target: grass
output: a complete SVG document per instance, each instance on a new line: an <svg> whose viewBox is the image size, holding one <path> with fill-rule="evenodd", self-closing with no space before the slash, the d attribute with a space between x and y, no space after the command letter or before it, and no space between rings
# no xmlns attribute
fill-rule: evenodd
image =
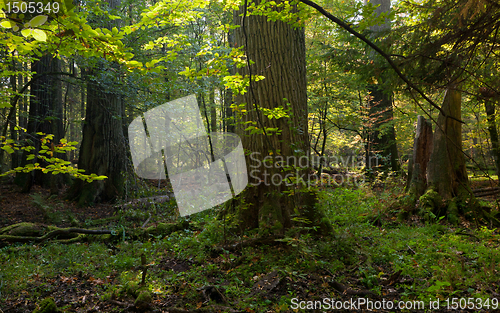
<svg viewBox="0 0 500 313"><path fill-rule="evenodd" d="M99 242L65 245L50 243L43 246L25 245L3 248L0 252L0 306L26 290L31 290L29 297L34 302L56 291L45 284L33 284L37 281L76 276L102 281L97 290L102 300L109 299L130 281L141 281L140 255L144 253L150 266L147 279L148 289L159 299L171 297L179 307L196 309L203 301L199 291L203 286L214 285L220 287L233 306L255 312L289 312L293 298L316 299L323 297L343 297L331 285L332 279L355 289L368 289L385 298L388 289L383 284L394 273L400 271L403 280L390 287L398 291L398 301L426 300L468 297L486 299L499 292L500 236L498 230L484 227L473 229L464 224L460 227L453 227L443 222L426 224L418 220L412 220L406 223L397 223L390 205L401 191L400 187L388 188L383 194L376 194L367 188L349 189L339 188L321 192L321 206L334 226L336 237L316 240L306 231L290 232L282 245L250 247L213 256L208 247L221 244L224 239L224 224L216 219L214 210L205 211L190 217L198 229L175 232L167 237L152 238L146 242L133 241L126 234L113 246ZM265 294L258 293L255 284L267 274L275 271L282 279L281 285ZM175 271L163 265L173 260L186 266L182 271Z"/></svg>

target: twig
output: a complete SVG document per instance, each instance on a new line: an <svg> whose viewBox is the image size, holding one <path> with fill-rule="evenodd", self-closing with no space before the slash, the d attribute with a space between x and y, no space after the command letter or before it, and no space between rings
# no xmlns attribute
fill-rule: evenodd
<svg viewBox="0 0 500 313"><path fill-rule="evenodd" d="M150 212L149 215L149 216L147 220L143 223L142 228L146 228L145 227L149 222L152 216Z"/></svg>

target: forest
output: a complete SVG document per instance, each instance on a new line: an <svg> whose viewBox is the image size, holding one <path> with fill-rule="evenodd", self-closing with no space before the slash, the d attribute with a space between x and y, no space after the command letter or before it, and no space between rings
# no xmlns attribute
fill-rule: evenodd
<svg viewBox="0 0 500 313"><path fill-rule="evenodd" d="M497 108L500 104L500 2L496 0L87 0L1 0L0 13L0 313L119 312L490 312L500 312L500 149Z"/></svg>

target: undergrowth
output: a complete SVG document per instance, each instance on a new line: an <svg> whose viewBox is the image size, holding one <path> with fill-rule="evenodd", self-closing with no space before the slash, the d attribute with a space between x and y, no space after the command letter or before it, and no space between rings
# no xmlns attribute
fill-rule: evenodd
<svg viewBox="0 0 500 313"><path fill-rule="evenodd" d="M377 193L366 187L354 189L339 188L321 191L320 203L335 230L334 237L315 238L309 228L291 230L284 239L272 245L259 245L215 253L213 247L249 240L251 233L238 237L228 232L224 221L218 220L216 210L208 210L189 217L193 227L176 232L167 237L158 236L142 242L131 239L123 227L117 242L93 242L65 245L54 243L42 245L18 245L0 249L0 306L26 290L30 290L29 298L33 301L39 301L55 292L54 287L39 282L61 277L97 281L98 293L102 301L119 298L121 288L131 282L140 282L142 273L139 267L142 253L146 256L148 267L146 283L149 291L158 299L171 298L178 307L193 309L212 302L204 298L200 291L206 286L214 286L222 292L233 308L255 312L291 312L292 299L315 300L327 297L340 299L345 296L335 286L336 282L354 290L369 290L382 298L397 294L392 301L430 301L438 299L461 298L487 299L499 294L500 236L498 230L485 227L474 229L466 224L454 228L443 221L427 223L414 219L404 223L395 221L397 214L392 206L401 189L397 187L391 192ZM259 291L259 282L271 272L280 277L274 289L264 292ZM387 285L395 273L399 273L401 278Z"/></svg>

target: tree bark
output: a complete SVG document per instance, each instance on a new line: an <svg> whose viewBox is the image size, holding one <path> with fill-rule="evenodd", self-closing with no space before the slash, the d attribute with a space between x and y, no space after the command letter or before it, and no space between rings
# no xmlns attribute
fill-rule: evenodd
<svg viewBox="0 0 500 313"><path fill-rule="evenodd" d="M121 95L117 90L119 70L115 66L107 64L102 59L97 66L90 70L87 86L87 103L85 120L83 128L83 136L79 156L78 168L85 170L85 174L105 175L109 178L102 181L94 181L90 183L81 180L77 180L69 191L68 198L77 201L79 205L115 201L123 195L125 177L127 152L123 130L123 124L124 110ZM120 0L108 0L109 6L113 10L119 8ZM105 72L103 69L114 72L114 75L100 75ZM108 23L108 27L118 26L116 20Z"/></svg>
<svg viewBox="0 0 500 313"><path fill-rule="evenodd" d="M446 91L442 109L449 117L445 117L443 114L439 114L436 129L434 133L433 144L433 151L427 168L428 182L428 187L433 187L444 200L448 200L462 195L470 190L466 168L464 155L462 151L462 136L461 123L457 121L461 119L461 93L454 84L451 84Z"/></svg>
<svg viewBox="0 0 500 313"><path fill-rule="evenodd" d="M433 147L433 136L432 125L430 121L419 115L418 118L415 139L414 138L413 153L409 169L408 184L410 189L410 193L414 195L418 198L423 194L427 186L427 167Z"/></svg>
<svg viewBox="0 0 500 313"><path fill-rule="evenodd" d="M240 228L255 228L277 234L282 234L284 230L292 226L291 215L294 209L298 209L315 225L320 225L321 221L315 210L316 195L312 192L290 192L295 190L295 178L304 174L308 163L307 158L309 154L308 141L305 42L304 28L294 28L290 25L280 21L268 21L266 16L250 15L243 19L244 7L235 13L235 24L241 26L235 30L235 41L239 46L244 45L247 58L254 63L239 70L242 75L263 75L266 79L251 82L246 94L236 96L236 104L244 104L247 112L238 124L238 131L242 138L243 146L249 153L246 158L250 184L240 197L244 208L239 211ZM289 118L267 118L262 109L273 109L280 107L289 110ZM285 170L275 163L280 160L285 160L285 165L295 165L296 168ZM265 130L265 134L245 129L251 125ZM278 133L269 128L279 129ZM259 5L258 0L252 2Z"/></svg>

